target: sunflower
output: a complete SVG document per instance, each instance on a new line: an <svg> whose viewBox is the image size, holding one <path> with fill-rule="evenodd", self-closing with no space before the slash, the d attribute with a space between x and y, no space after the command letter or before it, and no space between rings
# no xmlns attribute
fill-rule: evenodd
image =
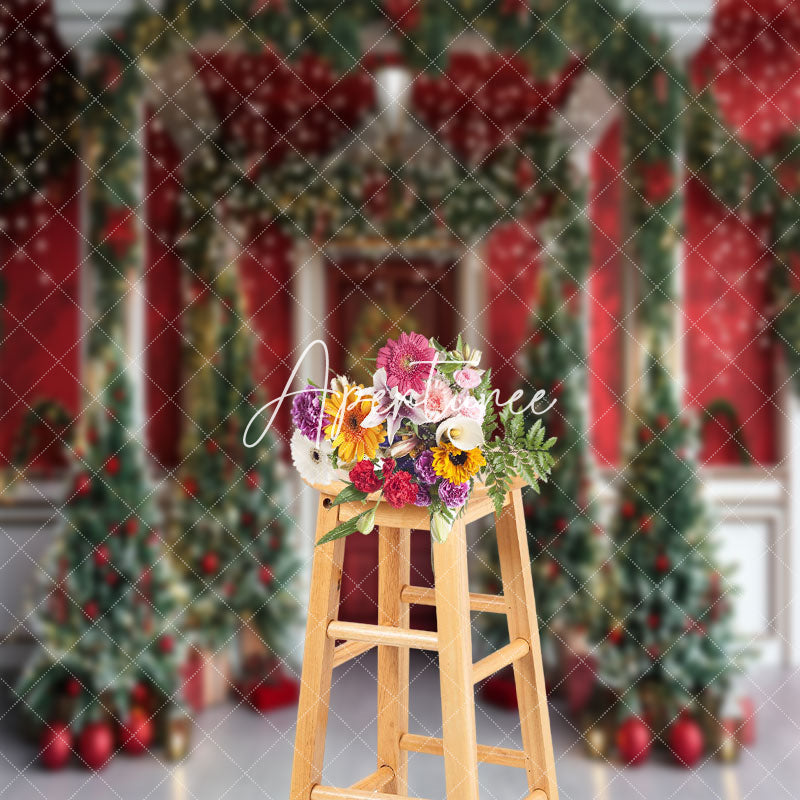
<svg viewBox="0 0 800 800"><path fill-rule="evenodd" d="M433 456L432 468L437 475L444 478L452 483L463 483L467 481L481 469L486 463L485 459L482 454L480 448L475 448L468 450L461 450L448 442L432 448Z"/></svg>
<svg viewBox="0 0 800 800"><path fill-rule="evenodd" d="M358 390L363 390L362 386L349 386L342 392L335 392L327 396L325 404L325 412L331 420L325 427L326 438L331 439L333 448L338 449L337 453L340 463L347 463L360 460L365 456L371 459L375 457L376 451L385 436L385 426L381 424L375 427L366 428L361 426L362 421L368 416L373 404L372 397L360 395Z"/></svg>

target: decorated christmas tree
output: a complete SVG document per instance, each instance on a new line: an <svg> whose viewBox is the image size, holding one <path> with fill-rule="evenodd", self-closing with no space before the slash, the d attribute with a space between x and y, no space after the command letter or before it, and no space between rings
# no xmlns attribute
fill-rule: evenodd
<svg viewBox="0 0 800 800"><path fill-rule="evenodd" d="M275 438L268 434L256 448L244 447L243 440L245 428L265 399L256 391L252 377L253 357L250 332L246 329L238 294L234 286L222 281L222 320L220 336L222 347L217 384L219 388L218 401L231 415L219 427L225 431L222 444L233 467L224 501L226 519L231 520L236 539L235 572L237 576L231 601L241 623L254 633L268 654L274 659L284 655L288 649L293 621L298 617L299 605L290 588L301 566L288 539L287 512L282 506L277 474L279 450Z"/></svg>
<svg viewBox="0 0 800 800"><path fill-rule="evenodd" d="M581 319L569 305L553 263L548 263L543 270L536 331L526 355L526 372L530 377L526 389L545 390L547 399L540 406L557 401L542 419L548 431L558 438L558 453L552 479L540 487L540 495L527 488L523 494L544 661L553 669L558 662L559 650L565 646L566 628L586 633L597 616L597 602L593 588L600 558L600 533L590 500L585 412L583 401L586 389L581 355L583 351ZM505 620L487 619L487 635L495 646L508 637ZM493 546L487 560L487 581L492 591L499 589L497 553Z"/></svg>
<svg viewBox="0 0 800 800"><path fill-rule="evenodd" d="M176 546L194 597L186 620L197 643L215 651L233 642L233 638L245 625L260 641L266 651L276 657L286 652L288 634L299 607L289 588L299 568L286 536L286 514L278 500L279 490L276 474L277 452L274 438L266 437L257 448L246 448L242 441L245 427L262 403L252 381L252 350L235 289L226 275L215 280L214 293L216 348L210 367L211 394L199 406L198 426L204 437L188 456L183 472L183 495L180 536Z"/></svg>
<svg viewBox="0 0 800 800"><path fill-rule="evenodd" d="M45 749L43 759L53 758L64 741L78 735L77 755L90 767L100 767L111 755L114 741L113 726L122 725L123 746L133 752L150 746L153 740L154 718L176 702L178 671L184 652L182 636L174 623L187 598L170 564L152 507L152 494L145 480L139 444L131 437L131 391L123 372L115 369L104 396L105 415L88 429L86 453L79 456L79 470L74 474L65 508L66 528L49 553L40 577L40 593L31 617L31 627L39 646L25 670L16 689L34 726L40 728Z"/></svg>
<svg viewBox="0 0 800 800"><path fill-rule="evenodd" d="M685 421L679 416L674 386L665 368L653 360L645 373L642 400L637 411L637 450L627 469L621 489L618 514L612 530L615 567L604 603L609 615L598 651L600 680L616 695L620 721L630 717L629 725L649 725L650 736L662 737L683 710L716 717L735 667L731 596L715 556L708 515L699 491L696 466L689 452L690 432Z"/></svg>

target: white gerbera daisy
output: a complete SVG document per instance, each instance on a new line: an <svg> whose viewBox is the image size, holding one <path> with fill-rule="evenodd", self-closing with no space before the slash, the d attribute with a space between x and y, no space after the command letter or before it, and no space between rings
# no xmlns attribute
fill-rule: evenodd
<svg viewBox="0 0 800 800"><path fill-rule="evenodd" d="M295 430L291 438L290 447L293 464L302 478L309 484L326 485L335 480L335 475L331 461L332 447L330 442L326 440L321 441L319 448L299 430Z"/></svg>

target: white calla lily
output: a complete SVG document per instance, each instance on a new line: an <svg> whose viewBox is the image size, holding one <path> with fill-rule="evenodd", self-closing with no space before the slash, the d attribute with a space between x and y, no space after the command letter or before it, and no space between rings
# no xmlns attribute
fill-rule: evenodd
<svg viewBox="0 0 800 800"><path fill-rule="evenodd" d="M484 438L481 425L474 419L459 415L448 419L439 424L436 431L436 444L441 444L443 438L461 450L471 450L484 444Z"/></svg>

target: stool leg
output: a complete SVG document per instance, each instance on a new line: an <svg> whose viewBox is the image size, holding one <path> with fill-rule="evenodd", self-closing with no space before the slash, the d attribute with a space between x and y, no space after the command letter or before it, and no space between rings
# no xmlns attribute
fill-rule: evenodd
<svg viewBox="0 0 800 800"><path fill-rule="evenodd" d="M405 647L378 646L378 737L377 742L378 768L387 765L394 771L395 777L384 790L388 793L407 795L408 753L400 749L400 736L408 731L409 665L409 649ZM410 529L380 526L379 530L378 593L378 624L409 629L410 606L400 599L402 587L410 583Z"/></svg>
<svg viewBox="0 0 800 800"><path fill-rule="evenodd" d="M529 654L514 663L514 671L524 751L528 757L527 774L530 791L543 790L549 800L558 800L557 784L537 620L528 546L521 495L521 489L512 492L510 503L496 520L496 527L500 565L511 641L521 637L530 643Z"/></svg>
<svg viewBox="0 0 800 800"><path fill-rule="evenodd" d="M478 800L478 770L474 692L472 678L472 652L465 524L457 520L446 542L432 544L433 552L438 639L445 775L448 800Z"/></svg>
<svg viewBox="0 0 800 800"><path fill-rule="evenodd" d="M321 782L335 643L327 635L327 626L337 617L345 540L342 538L315 548L313 559L309 603L295 742L295 747L290 794L290 800L309 800L313 786ZM338 521L338 507L326 508L322 496L318 511L315 541L335 527Z"/></svg>

